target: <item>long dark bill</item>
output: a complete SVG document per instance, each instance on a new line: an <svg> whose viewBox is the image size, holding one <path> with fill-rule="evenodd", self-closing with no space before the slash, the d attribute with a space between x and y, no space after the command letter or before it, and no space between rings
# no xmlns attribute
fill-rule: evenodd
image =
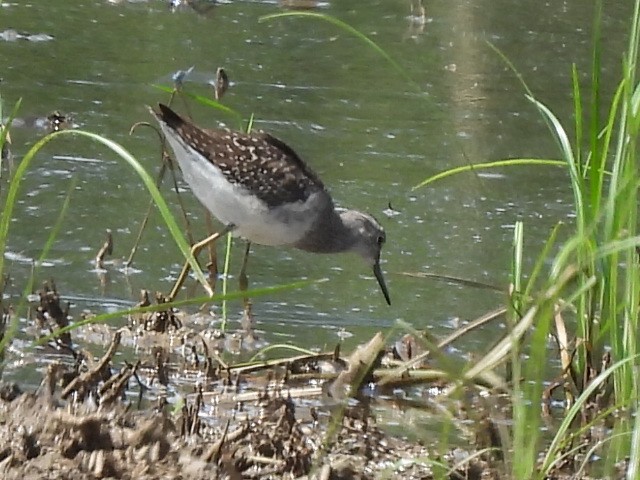
<svg viewBox="0 0 640 480"><path fill-rule="evenodd" d="M373 267L373 272L378 282L386 301L388 305L391 305L389 293L385 282L379 262L376 262Z"/></svg>

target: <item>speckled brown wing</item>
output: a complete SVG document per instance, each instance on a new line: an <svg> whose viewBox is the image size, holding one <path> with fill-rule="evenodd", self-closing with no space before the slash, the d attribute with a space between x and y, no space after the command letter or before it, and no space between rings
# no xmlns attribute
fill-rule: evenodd
<svg viewBox="0 0 640 480"><path fill-rule="evenodd" d="M226 130L203 130L181 117L160 103L160 115L163 121L183 139L220 170L229 182L242 187L269 205L275 207L286 203L305 202L313 192L324 191L324 185L317 175L301 160L294 150L280 140L264 132L249 134Z"/></svg>

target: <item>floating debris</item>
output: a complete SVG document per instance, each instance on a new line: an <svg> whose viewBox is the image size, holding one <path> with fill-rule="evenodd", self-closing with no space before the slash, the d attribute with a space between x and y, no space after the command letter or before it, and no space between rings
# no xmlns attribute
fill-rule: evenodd
<svg viewBox="0 0 640 480"><path fill-rule="evenodd" d="M0 39L9 42L14 42L20 40L24 40L32 42L45 42L49 41L54 40L53 36L43 33L34 34L20 33L13 29L8 29L0 33Z"/></svg>
<svg viewBox="0 0 640 480"><path fill-rule="evenodd" d="M36 323L40 330L44 330L48 334L60 329L68 327L70 318L69 313L70 303L63 306L61 302L61 298L57 291L55 283L52 281L45 283L39 293L39 305L36 310ZM71 334L67 332L56 336L56 348L71 349Z"/></svg>
<svg viewBox="0 0 640 480"><path fill-rule="evenodd" d="M169 0L169 7L172 13L182 8L189 8L199 14L204 15L208 14L216 7L219 2L214 0Z"/></svg>
<svg viewBox="0 0 640 480"><path fill-rule="evenodd" d="M50 114L47 118L49 124L49 128L54 131L58 131L70 128L72 125L72 118L56 110Z"/></svg>
<svg viewBox="0 0 640 480"><path fill-rule="evenodd" d="M216 72L216 77L215 82L211 82L214 88L215 99L219 102L229 87L229 80L225 70L221 67L219 67Z"/></svg>
<svg viewBox="0 0 640 480"><path fill-rule="evenodd" d="M95 259L96 269L100 270L104 269L104 260L106 256L111 256L113 253L113 236L111 230L107 228L106 235L106 239L103 245L98 252Z"/></svg>
<svg viewBox="0 0 640 480"><path fill-rule="evenodd" d="M58 110L56 110L45 116L24 117L26 118L17 117L13 120L11 126L13 128L34 128L51 132L73 128L78 126L73 119L73 115L63 113Z"/></svg>
<svg viewBox="0 0 640 480"><path fill-rule="evenodd" d="M172 75L172 79L174 83L175 88L179 91L182 87L184 82L192 72L196 66L192 66L186 70L178 70Z"/></svg>

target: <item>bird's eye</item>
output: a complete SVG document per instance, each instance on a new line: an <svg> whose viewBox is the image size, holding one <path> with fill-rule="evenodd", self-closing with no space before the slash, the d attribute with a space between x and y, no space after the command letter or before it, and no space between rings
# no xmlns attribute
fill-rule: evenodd
<svg viewBox="0 0 640 480"><path fill-rule="evenodd" d="M385 237L384 235L380 235L377 237L377 241L378 245L382 245L385 241Z"/></svg>

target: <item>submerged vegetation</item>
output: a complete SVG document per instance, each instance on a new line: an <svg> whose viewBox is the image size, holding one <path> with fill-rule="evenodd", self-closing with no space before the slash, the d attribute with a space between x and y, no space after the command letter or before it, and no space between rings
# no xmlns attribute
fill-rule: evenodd
<svg viewBox="0 0 640 480"><path fill-rule="evenodd" d="M401 323L384 337L380 333L347 357L336 352L312 353L290 345L273 345L260 349L249 321L240 332L216 331L208 337L186 325L198 320L177 312L175 308L207 301L249 297L306 286L313 282L235 293L221 295L168 303L160 295L152 305L147 293L136 308L72 319L52 284L40 292L34 320L37 340L32 348L54 348L71 354L73 361L49 366L38 394L21 394L16 386L1 388L0 467L8 479L53 468L72 479L75 471L99 477L148 478L179 474L187 478L371 478L640 478L640 391L638 325L640 302L640 236L638 232L638 187L637 137L640 126L640 87L636 78L640 38L640 0L635 1L620 81L611 100L602 98L600 76L600 25L604 2L596 1L591 77L585 86L573 66L574 124L564 126L553 113L553 106L541 103L509 58L504 58L558 144L558 159L509 159L472 165L431 176L414 188L423 188L451 175L489 167L562 166L568 170L575 207L575 223L554 228L531 271L525 271L522 262L527 226L519 221L514 231L511 279L504 308L485 314L447 339L437 339ZM20 160L8 179L1 176L0 273L2 279L6 245L23 175L46 143L63 136L86 137L111 149L141 177L174 240L204 286L208 283L151 174L122 146L102 136L78 130L64 130L43 137ZM438 440L427 445L392 436L371 423L371 407L428 410L443 428ZM446 348L461 336L497 318L506 320L509 332L484 352L473 352L474 360L461 365L449 357ZM19 296L0 296L3 333L0 348L3 357L16 334L38 276L37 268ZM360 39L400 71L398 64L368 37L341 22L321 14L293 13L286 15L327 21ZM75 344L97 335L111 338L111 344L97 359ZM19 102L0 132L0 172L7 172L9 130ZM430 399L400 399L395 393L423 385L438 387ZM168 407L166 389L177 370L185 398ZM233 364L227 354L241 343L251 343L256 357ZM54 241L72 196L69 192L43 248L42 259ZM243 127L242 116L217 101L189 93L190 98L221 109ZM119 361L113 355L124 346L137 348L138 361ZM127 327L112 331L104 325L115 319L126 319ZM294 350L296 356L274 357L280 349ZM126 404L141 406L148 408L133 413L121 407ZM571 230L567 240L558 242L558 229ZM310 408L298 399L325 399ZM200 386L194 391L186 387L196 378ZM123 369L114 374L110 366L119 362ZM156 411L148 406L158 400Z"/></svg>

